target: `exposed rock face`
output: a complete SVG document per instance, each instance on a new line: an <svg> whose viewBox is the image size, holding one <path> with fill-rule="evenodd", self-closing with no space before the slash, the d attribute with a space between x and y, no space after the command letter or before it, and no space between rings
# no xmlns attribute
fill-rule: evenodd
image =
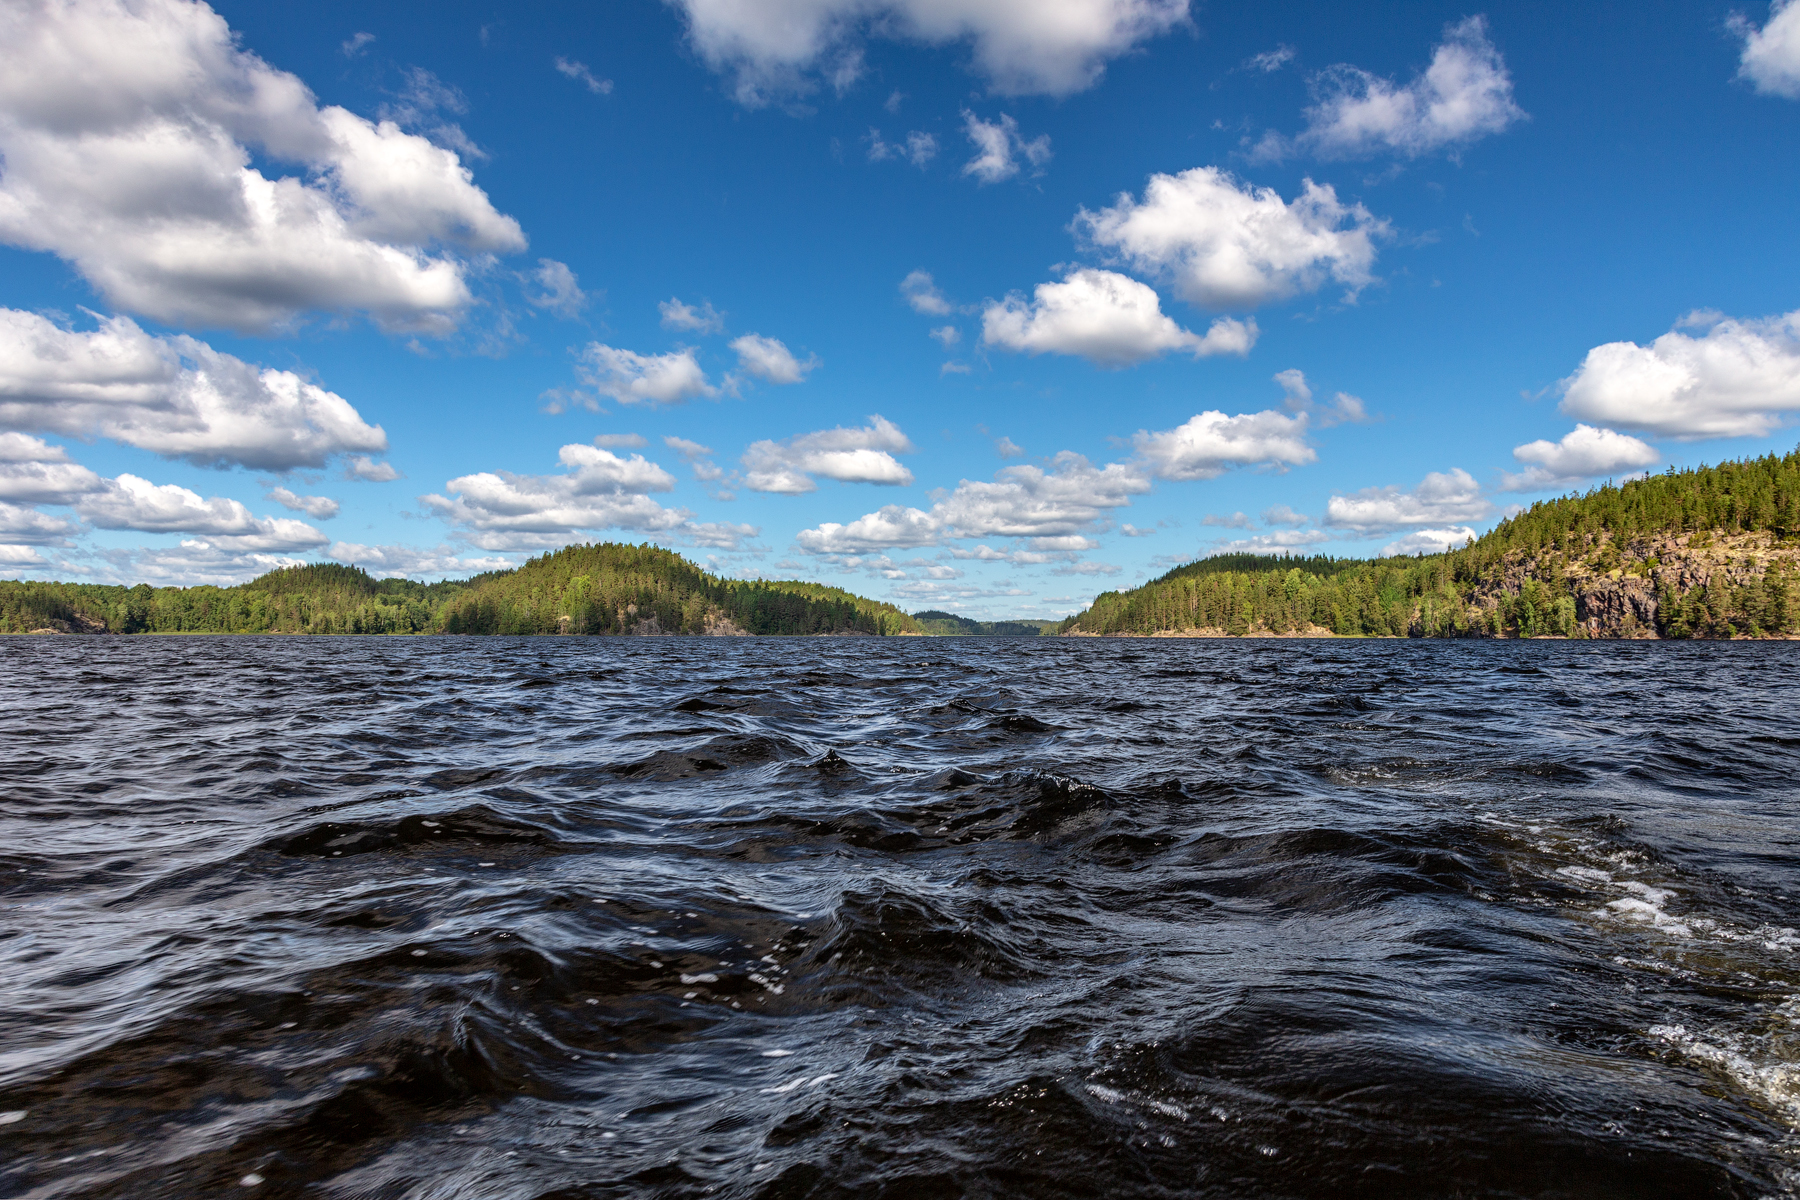
<svg viewBox="0 0 1800 1200"><path fill-rule="evenodd" d="M1602 578L1576 590L1576 617L1591 638L1656 638L1658 602L1649 582L1636 578L1615 580Z"/></svg>
<svg viewBox="0 0 1800 1200"><path fill-rule="evenodd" d="M728 616L718 611L708 615L704 631L705 636L728 636L735 637L754 636L737 624Z"/></svg>

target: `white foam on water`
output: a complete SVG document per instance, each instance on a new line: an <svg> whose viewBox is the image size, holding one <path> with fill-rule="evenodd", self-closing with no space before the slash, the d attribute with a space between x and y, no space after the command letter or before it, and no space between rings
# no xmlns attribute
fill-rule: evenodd
<svg viewBox="0 0 1800 1200"><path fill-rule="evenodd" d="M1677 893L1669 889L1655 888L1632 880L1619 885L1632 895L1609 902L1596 914L1652 926L1662 932L1684 938L1691 938L1694 933L1693 925L1669 914L1665 907L1666 902Z"/></svg>
<svg viewBox="0 0 1800 1200"><path fill-rule="evenodd" d="M244 1175L239 1181L239 1184L244 1187L254 1187L263 1183L264 1179L260 1174L254 1173Z"/></svg>
<svg viewBox="0 0 1800 1200"><path fill-rule="evenodd" d="M423 949L416 949L410 952L412 957L423 957L427 956L427 951Z"/></svg>
<svg viewBox="0 0 1800 1200"><path fill-rule="evenodd" d="M1688 1061L1711 1068L1728 1079L1741 1090L1761 1099L1783 1113L1790 1124L1800 1126L1800 1064L1786 1062L1758 1063L1747 1053L1743 1038L1729 1033L1700 1035L1677 1025L1652 1025L1647 1032L1665 1043Z"/></svg>
<svg viewBox="0 0 1800 1200"><path fill-rule="evenodd" d="M713 973L702 973L700 974L681 974L680 979L681 983L688 985L699 983L705 983L709 984L718 982L718 976Z"/></svg>
<svg viewBox="0 0 1800 1200"><path fill-rule="evenodd" d="M0 1125L8 1125L20 1122L27 1116L28 1110L16 1110L14 1111L0 1112Z"/></svg>
<svg viewBox="0 0 1800 1200"><path fill-rule="evenodd" d="M1120 1102L1125 1099L1124 1094L1114 1089L1096 1084L1090 1083L1086 1085L1086 1090L1104 1102L1111 1104Z"/></svg>
<svg viewBox="0 0 1800 1200"><path fill-rule="evenodd" d="M1610 872L1583 866L1566 866L1558 869L1556 873L1582 882L1596 884L1604 884L1613 882L1613 877Z"/></svg>
<svg viewBox="0 0 1800 1200"><path fill-rule="evenodd" d="M763 1057L777 1058L791 1056L794 1052L790 1050L782 1049L775 1049L762 1052Z"/></svg>

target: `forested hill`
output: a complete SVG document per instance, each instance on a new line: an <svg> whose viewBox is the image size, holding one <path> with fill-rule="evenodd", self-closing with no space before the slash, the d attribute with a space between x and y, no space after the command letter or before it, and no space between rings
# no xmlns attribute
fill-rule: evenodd
<svg viewBox="0 0 1800 1200"><path fill-rule="evenodd" d="M897 634L922 632L917 622L896 607L813 582L725 581L669 551L646 545L577 545L530 560L517 570L431 584L373 578L360 569L330 563L282 569L236 587L163 587L0 581L0 633L51 632L78 633L551 634Z"/></svg>
<svg viewBox="0 0 1800 1200"><path fill-rule="evenodd" d="M1496 637L1734 638L1800 636L1800 450L1791 453L1667 473L1534 504L1464 549L1427 557L1356 560L1231 555L1190 563L1131 591L1105 593L1059 628L1064 634L1321 635Z"/></svg>
<svg viewBox="0 0 1800 1200"><path fill-rule="evenodd" d="M1047 632L1056 632L1060 622L1015 620L979 621L939 610L928 610L911 614L924 631L938 636L1015 637L1025 636L1034 637Z"/></svg>

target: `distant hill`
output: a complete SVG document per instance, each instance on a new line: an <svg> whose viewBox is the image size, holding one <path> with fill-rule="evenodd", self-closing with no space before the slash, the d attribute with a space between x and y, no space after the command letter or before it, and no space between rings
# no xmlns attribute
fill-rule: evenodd
<svg viewBox="0 0 1800 1200"><path fill-rule="evenodd" d="M1661 474L1535 504L1463 549L1431 556L1369 560L1233 555L1192 562L1130 591L1104 593L1083 613L1062 622L1057 631L1068 635L1345 635L1460 637L1736 638L1800 636L1800 450L1790 453Z"/></svg>
<svg viewBox="0 0 1800 1200"><path fill-rule="evenodd" d="M0 633L54 632L71 633L538 634L920 634L921 626L898 608L825 585L801 581L744 581L720 579L661 547L608 544L573 546L530 560L518 569L435 583L374 579L361 569L331 563L280 569L236 587L161 587L0 581Z"/></svg>
<svg viewBox="0 0 1800 1200"><path fill-rule="evenodd" d="M912 614L913 618L925 632L940 636L987 636L1034 637L1059 628L1061 623L1054 621L1025 621L1021 620L988 622L977 621L939 610L928 610Z"/></svg>

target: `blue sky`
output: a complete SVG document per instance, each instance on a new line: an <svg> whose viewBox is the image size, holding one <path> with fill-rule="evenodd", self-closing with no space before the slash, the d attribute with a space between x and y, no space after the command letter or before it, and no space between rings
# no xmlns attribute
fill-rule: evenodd
<svg viewBox="0 0 1800 1200"><path fill-rule="evenodd" d="M727 574L817 578L917 609L1049 617L1200 555L1233 548L1375 556L1455 545L1533 500L1638 471L1793 448L1800 403L1800 5L1485 6L1201 5L1172 0L698 0L569 6L109 3L9 4L0 34L0 574L112 582L232 582L290 561L343 561L423 579L493 568L578 540L657 541Z"/></svg>

